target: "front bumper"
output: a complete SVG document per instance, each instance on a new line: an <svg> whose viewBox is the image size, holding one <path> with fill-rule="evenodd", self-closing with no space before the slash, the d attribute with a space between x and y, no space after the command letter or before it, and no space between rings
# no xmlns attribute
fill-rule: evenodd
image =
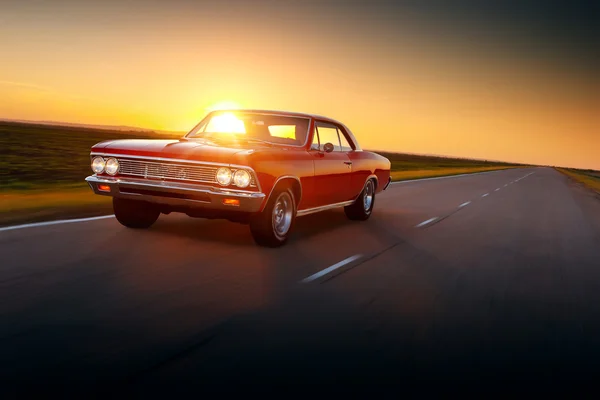
<svg viewBox="0 0 600 400"><path fill-rule="evenodd" d="M249 212L259 212L265 197L265 193L223 189L216 187L181 183L117 177L101 177L93 174L85 179L95 194L144 201L167 206L196 208L210 210ZM226 199L239 200L239 205L226 205L222 203ZM108 186L109 190L99 190L99 185Z"/></svg>

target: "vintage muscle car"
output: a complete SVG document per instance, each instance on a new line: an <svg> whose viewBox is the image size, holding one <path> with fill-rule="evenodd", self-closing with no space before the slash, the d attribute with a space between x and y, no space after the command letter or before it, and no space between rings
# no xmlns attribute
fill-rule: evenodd
<svg viewBox="0 0 600 400"><path fill-rule="evenodd" d="M220 110L211 112L187 134L178 140L144 140L140 139L105 141L94 145L91 150L91 167L94 174L85 179L97 195L112 196L115 216L122 225L131 228L149 228L162 213L181 212L193 217L226 219L249 224L253 239L260 245L276 247L285 243L297 217L342 206L348 218L355 220L367 220L372 213L376 194L386 189L390 182L390 161L383 156L362 150L351 131L343 123L317 115L288 112L257 110Z"/></svg>

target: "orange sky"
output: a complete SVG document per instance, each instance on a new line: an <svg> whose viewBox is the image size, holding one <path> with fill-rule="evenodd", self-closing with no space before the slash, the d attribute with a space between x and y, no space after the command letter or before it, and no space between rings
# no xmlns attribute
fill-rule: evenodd
<svg viewBox="0 0 600 400"><path fill-rule="evenodd" d="M227 9L215 5L196 8L187 1L170 8L151 1L144 9L111 2L92 6L62 0L51 6L41 2L26 6L15 3L0 16L0 45L3 61L0 65L0 118L126 125L169 130L189 130L211 106L231 102L242 107L314 112L340 119L354 131L363 148L416 153L437 154L600 169L600 109L598 80L591 79L566 57L555 62L523 48L485 37L481 42L439 25L428 25L415 18L405 18L401 24L378 23L377 14L365 22L364 14L307 7L293 9L284 7L261 9L234 2Z"/></svg>

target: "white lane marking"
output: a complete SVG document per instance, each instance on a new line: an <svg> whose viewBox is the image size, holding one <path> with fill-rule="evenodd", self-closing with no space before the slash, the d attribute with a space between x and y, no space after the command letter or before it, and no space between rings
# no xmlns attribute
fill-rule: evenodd
<svg viewBox="0 0 600 400"><path fill-rule="evenodd" d="M497 188L496 190L495 188L495 191L499 191L500 189L501 188Z"/></svg>
<svg viewBox="0 0 600 400"><path fill-rule="evenodd" d="M390 185L399 184L405 184L415 182L444 179L460 177L478 175L482 174L486 174L496 172L507 171L503 169L504 170L498 170L488 171L473 173L453 175L444 176L438 177L424 178L408 180L399 181L391 182Z"/></svg>
<svg viewBox="0 0 600 400"><path fill-rule="evenodd" d="M481 197L483 198L489 196L489 193L485 193L487 194L483 194Z"/></svg>
<svg viewBox="0 0 600 400"><path fill-rule="evenodd" d="M418 228L421 227L422 227L437 220L439 218L435 217L422 222L414 227Z"/></svg>
<svg viewBox="0 0 600 400"><path fill-rule="evenodd" d="M508 185L509 184L505 184L504 187L507 187Z"/></svg>
<svg viewBox="0 0 600 400"><path fill-rule="evenodd" d="M45 226L63 224L69 223L84 222L105 219L114 218L114 215L105 215L107 216L102 216L76 219L62 220L51 221L19 225L3 227L0 228L0 231L6 231L20 229Z"/></svg>
<svg viewBox="0 0 600 400"><path fill-rule="evenodd" d="M464 203L459 206L459 208L462 208L470 204L471 202L472 201L468 201Z"/></svg>
<svg viewBox="0 0 600 400"><path fill-rule="evenodd" d="M361 253L347 258L335 264L316 273L302 280L301 283L307 283L315 280L341 267L361 257L362 257Z"/></svg>

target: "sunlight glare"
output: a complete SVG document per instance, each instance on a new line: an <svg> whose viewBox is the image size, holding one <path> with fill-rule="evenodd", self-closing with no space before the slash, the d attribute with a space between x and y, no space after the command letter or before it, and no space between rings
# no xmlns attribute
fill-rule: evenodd
<svg viewBox="0 0 600 400"><path fill-rule="evenodd" d="M225 113L225 114L213 116L210 121L205 131L213 133L246 133L244 123L234 115L231 113Z"/></svg>

